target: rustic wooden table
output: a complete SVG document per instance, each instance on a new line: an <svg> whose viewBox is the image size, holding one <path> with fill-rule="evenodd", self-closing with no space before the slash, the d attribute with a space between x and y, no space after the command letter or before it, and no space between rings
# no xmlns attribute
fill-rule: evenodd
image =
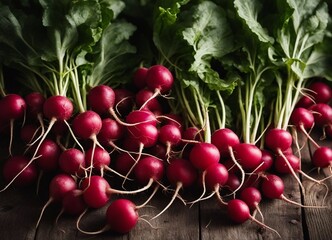
<svg viewBox="0 0 332 240"><path fill-rule="evenodd" d="M140 219L134 230L125 235L119 235L109 232L96 235L87 235L80 232L76 229L76 219L68 216L61 216L56 224L55 220L60 208L52 206L46 209L38 229L34 228L41 209L46 200L46 196L38 196L34 193L34 189L19 189L11 188L0 194L0 239L7 240L25 239L30 240L41 240L106 239L140 239L144 240L155 239L191 239L195 240L218 239L228 240L241 239L277 239L277 235L273 232L262 228L250 221L240 225L231 223L224 210L213 198L196 204L190 208L177 199L171 207L160 217L150 222L153 226ZM300 176L305 189L305 196L301 192L299 186L292 176L283 176L285 183L285 196L304 205L327 205L326 209L308 208L302 208L287 203L281 200L263 201L260 206L262 212L265 218L265 224L277 230L283 239L327 240L332 237L332 179L326 181L329 190L325 199L326 188ZM151 201L150 206L139 210L140 217L148 219L155 215L168 203L170 195L161 192ZM103 226L105 208L88 212L81 221L80 226L87 230L97 230ZM308 173L312 167L310 163L310 155L314 147L307 143L302 150L302 170ZM312 177L319 179L331 174L330 169L323 169L319 175L317 171L309 172ZM149 191L130 198L137 204L143 203L149 195ZM319 143L332 147L332 141L325 141Z"/></svg>

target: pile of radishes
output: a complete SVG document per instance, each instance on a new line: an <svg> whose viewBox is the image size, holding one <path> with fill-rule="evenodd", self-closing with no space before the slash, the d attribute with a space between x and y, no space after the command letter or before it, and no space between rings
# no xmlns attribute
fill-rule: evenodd
<svg viewBox="0 0 332 240"><path fill-rule="evenodd" d="M178 199L189 205L215 197L227 210L230 219L237 223L242 223L249 219L274 231L275 230L258 221L254 216L254 212L259 210L259 203L264 198L281 199L294 204L301 205L286 198L284 194L284 184L279 174L293 174L297 179L297 173L302 173L300 157L292 152L296 140L289 130L270 127L264 134L264 147L242 141L236 130L228 128L214 129L209 142L203 137L205 129L200 126L189 125L182 119L187 116L173 112L170 102L177 100L172 98L173 74L163 65L154 65L148 68L139 67L133 76L132 89L120 88L114 89L106 85L99 85L90 89L86 97L88 109L82 112L76 110L71 100L65 96L45 96L37 92L22 96L13 93L5 95L0 101L1 139L8 149L8 157L1 165L1 177L5 182L1 187L1 192L12 186L24 187L30 185L39 187L44 175L52 176L48 190L49 199L41 210L40 217L36 222L37 227L46 207L53 203L62 205L62 213L77 216L77 227L82 233L95 234L107 230L126 234L135 227L139 218L139 209L147 204L158 190L174 189L168 205L149 219L151 222L169 208L174 200ZM332 91L328 84L318 81L309 86L307 96L300 99L292 115L290 125L294 125L297 130L313 141L309 134L311 130L318 127L324 130L322 136L332 137L332 110L331 105ZM95 233L80 228L80 221L86 212L108 206L105 216L105 227ZM313 166L319 168L331 167L332 159L332 151L330 147L321 147L314 141L316 149L313 155ZM143 204L136 206L134 202L116 194L138 194L153 188L151 197ZM181 196L181 190L188 187L198 188L199 196ZM322 184L324 179L317 181Z"/></svg>

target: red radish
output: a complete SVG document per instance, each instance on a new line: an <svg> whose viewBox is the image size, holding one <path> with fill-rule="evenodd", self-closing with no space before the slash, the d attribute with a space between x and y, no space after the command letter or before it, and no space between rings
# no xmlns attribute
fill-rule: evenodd
<svg viewBox="0 0 332 240"><path fill-rule="evenodd" d="M265 135L265 143L266 147L276 153L283 152L291 148L292 144L292 135L286 130L278 128L274 128L267 130L267 131Z"/></svg>
<svg viewBox="0 0 332 240"><path fill-rule="evenodd" d="M320 127L323 127L327 125L332 123L332 107L327 104L323 103L318 103L313 105L309 108L313 113L315 121L315 124Z"/></svg>
<svg viewBox="0 0 332 240"><path fill-rule="evenodd" d="M156 182L160 182L164 176L164 163L160 160L152 156L148 156L140 159L136 165L134 169L134 173L135 179L136 180L142 185L144 185L148 184L151 179Z"/></svg>
<svg viewBox="0 0 332 240"><path fill-rule="evenodd" d="M134 163L135 165L136 160L130 153L126 152L121 152L115 159L114 169L119 173L123 175L127 175L131 168L132 170Z"/></svg>
<svg viewBox="0 0 332 240"><path fill-rule="evenodd" d="M83 153L83 152L78 149L74 148L69 148L62 152L59 157L58 161L60 169L65 173L69 174L70 175L83 176L83 175L85 171L84 169L85 165L85 157Z"/></svg>
<svg viewBox="0 0 332 240"><path fill-rule="evenodd" d="M198 169L203 171L207 169L209 166L219 162L220 158L220 154L218 148L214 145L210 143L204 142L200 142L202 143L196 143L193 147L190 152L189 158L194 167Z"/></svg>
<svg viewBox="0 0 332 240"><path fill-rule="evenodd" d="M146 87L146 78L148 70L148 68L144 67L140 67L134 72L133 79L133 83L138 89L142 89Z"/></svg>
<svg viewBox="0 0 332 240"><path fill-rule="evenodd" d="M52 121L63 120L65 121L69 119L72 115L74 108L72 103L68 98L64 96L56 95L57 96L52 96L46 99L43 106L43 112L45 117Z"/></svg>
<svg viewBox="0 0 332 240"><path fill-rule="evenodd" d="M223 204L225 204L221 197L219 192L222 187L224 187L228 180L229 173L224 165L220 163L216 163L211 165L206 169L206 170L202 172L202 181L203 191L201 195L201 196L191 203L192 204L199 201L205 200L212 197L212 196L216 194L217 195L217 199ZM208 197L203 197L206 191L206 187L212 193L207 196Z"/></svg>
<svg viewBox="0 0 332 240"><path fill-rule="evenodd" d="M98 86L91 88L87 96L87 100L89 105L91 109L100 115L104 115L108 113L112 109L113 109L115 101L115 94L114 90L110 87L106 85L98 85Z"/></svg>
<svg viewBox="0 0 332 240"><path fill-rule="evenodd" d="M278 176L274 174L266 174L262 179L260 187L260 190L263 196L269 199L280 199L289 203L296 205L300 207L310 207L323 208L325 207L315 206L305 206L289 199L284 195L284 183L282 179Z"/></svg>
<svg viewBox="0 0 332 240"><path fill-rule="evenodd" d="M152 112L157 111L163 112L162 111L162 106L158 99L156 98L149 99L154 96L154 93L151 91L147 89L142 89L136 93L135 98L135 102L138 109L142 110L146 109ZM141 106L145 105L144 106L144 107Z"/></svg>
<svg viewBox="0 0 332 240"><path fill-rule="evenodd" d="M79 226L79 222L82 216L82 214L77 222L77 229L81 232L87 234L98 234L110 230L117 233L124 234L130 232L136 225L138 221L139 217L137 210L141 207L140 206L136 206L133 202L127 199L120 198L113 201L108 207L106 211L106 220L107 224L100 230L92 232L82 230Z"/></svg>
<svg viewBox="0 0 332 240"><path fill-rule="evenodd" d="M138 125L141 124L151 124L155 126L156 126L158 122L156 117L155 116L151 111L147 110L135 110L131 112L126 116L126 122L132 126Z"/></svg>
<svg viewBox="0 0 332 240"><path fill-rule="evenodd" d="M133 110L134 106L134 93L129 90L125 88L116 88L115 90L114 88L115 97L115 101L114 103L115 107L114 107L116 111L120 116L124 116L128 114L129 112Z"/></svg>
<svg viewBox="0 0 332 240"><path fill-rule="evenodd" d="M230 219L234 222L240 224L245 222L250 219L251 220L258 224L258 225L268 229L274 232L281 238L280 234L275 230L267 226L253 217L254 216L250 215L250 210L247 204L243 201L239 199L233 199L228 202L227 207L227 212Z"/></svg>
<svg viewBox="0 0 332 240"><path fill-rule="evenodd" d="M317 144L308 133L307 130L308 130L312 129L315 123L314 114L309 110L305 108L303 108L297 107L299 108L295 108L292 113L290 119L290 123L296 126L296 128L300 130L303 134L304 133L307 138L317 146L319 145Z"/></svg>
<svg viewBox="0 0 332 240"><path fill-rule="evenodd" d="M180 158L175 158L177 159L172 159L166 169L166 175L169 182L174 186L175 186L175 190L173 195L170 201L165 208L152 218L151 220L157 218L169 208L177 196L178 196L180 189L188 187L193 185L196 181L198 176L197 171L190 161Z"/></svg>
<svg viewBox="0 0 332 240"><path fill-rule="evenodd" d="M265 172L269 170L270 170L273 165L274 157L271 152L265 149L261 149L262 155L262 159L261 157L262 163L255 171L255 173Z"/></svg>
<svg viewBox="0 0 332 240"><path fill-rule="evenodd" d="M40 132L40 127L39 127L34 124L26 124L21 128L20 133L20 139L23 140L24 143L29 144L36 140L36 137L39 132Z"/></svg>
<svg viewBox="0 0 332 240"><path fill-rule="evenodd" d="M102 122L101 118L96 112L89 110L79 114L73 119L72 124L72 129L75 135L80 138L85 140L90 139L94 141L94 142L97 141L96 137L100 130L102 126Z"/></svg>
<svg viewBox="0 0 332 240"><path fill-rule="evenodd" d="M241 187L241 183L240 179L237 175L233 173L229 173L228 179L225 185L226 189L227 188L233 193L238 189Z"/></svg>
<svg viewBox="0 0 332 240"><path fill-rule="evenodd" d="M314 125L314 116L311 111L305 108L297 107L299 108L295 108L292 113L290 119L290 123L294 125L299 129L303 131L304 131L307 129L311 129Z"/></svg>
<svg viewBox="0 0 332 240"><path fill-rule="evenodd" d="M253 187L247 187L242 189L239 195L239 198L245 202L248 206L250 210L254 210L258 208L259 203L261 202L262 198L260 191L257 188Z"/></svg>
<svg viewBox="0 0 332 240"><path fill-rule="evenodd" d="M234 156L237 162L241 165L243 169L248 170L255 170L262 162L262 153L260 149L256 146L252 144L246 143L240 143L234 146L233 145Z"/></svg>
<svg viewBox="0 0 332 240"><path fill-rule="evenodd" d="M148 70L146 76L146 80L147 88L155 93L141 106L142 110L149 102L160 94L164 94L168 93L171 89L173 85L174 81L173 76L169 69L162 65L152 65Z"/></svg>
<svg viewBox="0 0 332 240"><path fill-rule="evenodd" d="M4 121L9 121L10 123L10 131L9 150L9 154L12 155L12 149L13 135L14 121L20 119L24 117L26 112L26 103L24 99L19 95L15 94L8 94L3 97L0 101L0 111Z"/></svg>
<svg viewBox="0 0 332 240"><path fill-rule="evenodd" d="M52 203L61 203L62 200L66 193L71 191L77 188L77 186L76 182L72 176L66 174L60 173L53 177L49 185L49 198L45 205L43 207L36 225L36 229L38 227L39 223L44 212L47 207L48 206Z"/></svg>
<svg viewBox="0 0 332 240"><path fill-rule="evenodd" d="M197 127L188 127L190 128L186 128L183 132L182 135L182 139L186 140L195 141L202 141L202 137L201 132Z"/></svg>
<svg viewBox="0 0 332 240"><path fill-rule="evenodd" d="M314 100L310 94L306 95L305 95L300 98L296 104L296 107L308 108L314 104Z"/></svg>
<svg viewBox="0 0 332 240"><path fill-rule="evenodd" d="M292 172L290 168L290 167L296 172L300 171L300 159L294 155L293 154L289 155L289 154L284 156L287 158L283 158L285 157L279 155L277 156L276 157L274 161L274 168L278 173L285 174L291 174Z"/></svg>
<svg viewBox="0 0 332 240"><path fill-rule="evenodd" d="M23 168L25 170L17 177L13 183L16 186L27 186L32 184L36 182L38 175L38 168L34 165L36 164L31 164L26 168L24 167L28 164L29 160L27 157L19 155L16 156L12 156L4 163L2 171L3 173L3 177L6 182L10 182Z"/></svg>
<svg viewBox="0 0 332 240"><path fill-rule="evenodd" d="M160 159L167 160L167 150L165 145L157 142L156 144L148 149L148 153L155 157Z"/></svg>
<svg viewBox="0 0 332 240"><path fill-rule="evenodd" d="M53 171L57 169L59 165L59 162L58 162L60 154L61 154L61 150L57 143L50 139L45 139L40 145L38 150L37 151L37 156L36 160L37 164L41 170L46 171Z"/></svg>
<svg viewBox="0 0 332 240"><path fill-rule="evenodd" d="M113 118L120 123L124 125L126 125L117 115L114 108L115 106L115 94L114 90L110 87L106 85L100 85L93 87L89 92L87 98L88 104L92 110L99 114L99 115L103 116L109 113L110 113Z"/></svg>
<svg viewBox="0 0 332 240"><path fill-rule="evenodd" d="M67 214L74 216L77 216L83 213L87 206L84 201L83 196L83 191L79 189L74 189L65 193L62 199L61 206L62 204L62 211Z"/></svg>
<svg viewBox="0 0 332 240"><path fill-rule="evenodd" d="M23 118L27 108L25 100L19 95L17 94L8 94L3 97L0 101L0 105L1 113L5 119L9 121Z"/></svg>
<svg viewBox="0 0 332 240"><path fill-rule="evenodd" d="M93 170L100 172L101 176L103 176L105 170L112 172L122 177L124 177L124 176L118 173L109 166L111 162L111 158L109 153L104 149L99 147L94 148L92 147L87 150L85 154L85 164L86 166L90 166Z"/></svg>
<svg viewBox="0 0 332 240"><path fill-rule="evenodd" d="M25 100L27 107L27 116L32 119L38 119L42 117L43 113L43 105L46 99L41 93L37 92L32 92L25 96L24 100Z"/></svg>
<svg viewBox="0 0 332 240"><path fill-rule="evenodd" d="M114 201L113 201L108 208L106 214L107 218L107 222L110 227L112 231L124 234L132 230L136 225L138 221L139 216L138 218L137 208L135 204L129 200L127 199L118 199Z"/></svg>
<svg viewBox="0 0 332 240"><path fill-rule="evenodd" d="M299 183L301 187L303 185L295 173L296 172L301 174L307 178L319 184L321 184L323 180L317 180L311 177L301 170L301 161L298 157L293 154L288 154L286 155L280 155L275 158L274 163L275 170L280 173L287 174L293 174L293 175Z"/></svg>
<svg viewBox="0 0 332 240"><path fill-rule="evenodd" d="M312 163L315 167L322 168L331 167L332 165L332 150L331 148L326 146L321 146L323 147L320 147L315 150L311 159Z"/></svg>
<svg viewBox="0 0 332 240"><path fill-rule="evenodd" d="M214 132L211 137L211 143L217 147L219 151L222 158L229 158L230 156L229 151L229 147L232 147L240 143L239 137L230 129L226 128L221 128L223 129L219 129Z"/></svg>
<svg viewBox="0 0 332 240"><path fill-rule="evenodd" d="M173 76L169 69L162 65L153 65L148 69L146 77L146 82L147 86L150 90L159 92L163 94L171 90L174 81Z"/></svg>
<svg viewBox="0 0 332 240"><path fill-rule="evenodd" d="M102 120L102 126L97 136L98 141L104 146L111 146L116 147L114 143L116 141L123 138L125 134L125 127L114 120L110 118L106 118Z"/></svg>
<svg viewBox="0 0 332 240"><path fill-rule="evenodd" d="M311 90L310 93L312 95L312 99L313 97L315 103L328 103L332 98L332 90L330 86L324 82L320 81L316 81L312 83L311 83L308 88L309 89Z"/></svg>
<svg viewBox="0 0 332 240"><path fill-rule="evenodd" d="M100 208L106 205L110 198L112 194L134 194L145 191L146 190L152 185L153 181L151 181L146 185L142 188L136 190L128 191L113 189L105 178L102 177L97 175L93 175L90 177L84 178L81 183L80 189L83 190L83 198L88 207L95 208Z"/></svg>
<svg viewBox="0 0 332 240"><path fill-rule="evenodd" d="M172 124L166 124L159 128L158 141L166 145L166 154L168 157L169 158L171 153L172 147L178 146L181 141L181 133L180 129L176 126Z"/></svg>

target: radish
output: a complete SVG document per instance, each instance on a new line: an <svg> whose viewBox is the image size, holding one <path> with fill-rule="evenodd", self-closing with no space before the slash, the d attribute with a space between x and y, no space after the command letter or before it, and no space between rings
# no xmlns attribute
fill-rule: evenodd
<svg viewBox="0 0 332 240"><path fill-rule="evenodd" d="M91 177L84 178L81 183L80 189L83 190L83 198L88 207L95 208L100 208L106 205L109 200L111 195L114 194L134 194L145 191L146 190L152 185L153 181L149 181L145 186L139 189L130 191L117 190L112 188L111 187L107 180L101 176L96 175L92 175Z"/></svg>
<svg viewBox="0 0 332 240"><path fill-rule="evenodd" d="M102 126L97 136L97 138L101 145L104 147L110 146L114 148L123 152L125 152L125 150L118 147L114 142L124 138L125 136L125 132L126 130L124 126L120 124L116 121L110 118L106 118L102 120Z"/></svg>
<svg viewBox="0 0 332 240"><path fill-rule="evenodd" d="M79 223L83 215L81 215L76 224L78 230L83 233L92 235L97 234L110 230L117 233L124 234L130 232L136 225L138 221L139 217L137 210L141 207L140 206L136 206L133 202L127 199L120 198L113 201L108 207L106 211L106 225L101 229L97 231L91 232L85 231L80 228Z"/></svg>
<svg viewBox="0 0 332 240"><path fill-rule="evenodd" d="M230 158L229 147L232 147L240 143L239 137L230 129L226 128L222 128L215 131L214 132L211 137L211 143L217 147L219 151L222 158Z"/></svg>
<svg viewBox="0 0 332 240"><path fill-rule="evenodd" d="M328 103L332 98L332 90L330 86L324 82L320 81L316 81L312 83L311 83L308 88L312 97L313 98L315 103Z"/></svg>
<svg viewBox="0 0 332 240"><path fill-rule="evenodd" d="M36 162L40 169L48 172L57 170L59 165L59 157L61 153L61 150L57 143L50 139L45 139L40 145L36 153L37 155Z"/></svg>
<svg viewBox="0 0 332 240"><path fill-rule="evenodd" d="M242 180L240 180L240 178L234 173L229 173L228 179L225 185L226 189L227 188L234 194L235 191L239 189L240 189L242 183L243 186Z"/></svg>
<svg viewBox="0 0 332 240"><path fill-rule="evenodd" d="M144 67L138 67L134 73L133 78L133 83L137 89L142 89L146 87L146 78L148 70L148 68Z"/></svg>
<svg viewBox="0 0 332 240"><path fill-rule="evenodd" d="M312 163L315 167L322 168L324 168L329 167L331 170L332 158L332 150L331 148L326 146L322 146L322 147L317 148L314 152L311 159Z"/></svg>
<svg viewBox="0 0 332 240"><path fill-rule="evenodd" d="M267 148L271 150L275 153L278 153L283 152L291 148L292 144L292 137L290 133L286 130L279 128L272 128L268 130L267 131L265 135L265 144Z"/></svg>
<svg viewBox="0 0 332 240"><path fill-rule="evenodd" d="M202 171L206 170L209 166L219 162L220 158L220 153L217 147L214 145L210 143L204 142L200 142L202 143L196 143L193 147L190 152L189 158L191 162L195 168Z"/></svg>
<svg viewBox="0 0 332 240"><path fill-rule="evenodd" d="M32 92L27 95L26 95L24 99L26 103L27 110L27 114L28 118L33 119L37 119L40 123L43 121L39 121L42 119L43 111L43 105L46 99L41 93L37 92Z"/></svg>
<svg viewBox="0 0 332 240"><path fill-rule="evenodd" d="M313 113L315 121L315 125L319 126L320 127L324 127L332 123L332 107L327 104L323 103L318 103L313 105L308 109L311 110Z"/></svg>
<svg viewBox="0 0 332 240"><path fill-rule="evenodd" d="M253 187L246 187L241 190L239 194L239 199L243 200L248 206L250 210L260 209L259 208L258 206L262 199L261 193L260 192L257 188Z"/></svg>
<svg viewBox="0 0 332 240"><path fill-rule="evenodd" d="M88 103L91 109L100 115L104 115L105 114L110 112L108 111L114 111L113 109L115 101L115 94L114 90L110 87L105 85L99 85L94 87L88 92L87 99Z"/></svg>
<svg viewBox="0 0 332 240"><path fill-rule="evenodd" d="M144 185L148 184L151 180L151 179L159 184L164 176L165 169L164 171L164 163L160 160L155 157L151 156L147 156L142 158L141 158L136 165L133 171L135 178L135 180L137 180L139 184Z"/></svg>
<svg viewBox="0 0 332 240"><path fill-rule="evenodd" d="M152 65L148 70L145 77L146 83L148 89L154 92L154 94L148 99L147 99L143 105L141 105L140 109L144 109L145 105L149 103L150 101L156 97L161 94L165 94L170 91L173 85L174 81L173 76L169 69L162 65Z"/></svg>
<svg viewBox="0 0 332 240"><path fill-rule="evenodd" d="M290 123L296 126L297 129L304 133L307 138L317 146L319 145L317 144L308 133L307 130L308 130L312 129L315 123L315 121L314 114L309 110L305 108L297 107L299 108L295 108L292 113L290 119Z"/></svg>
<svg viewBox="0 0 332 240"><path fill-rule="evenodd" d="M37 125L30 123L32 124L26 124L21 128L20 133L20 139L25 143L28 145L31 145L31 143L38 140L36 137L40 130L40 126L39 128Z"/></svg>
<svg viewBox="0 0 332 240"><path fill-rule="evenodd" d="M202 173L202 180L203 191L200 197L190 203L193 204L199 201L205 200L210 198L216 194L218 199L220 203L225 204L219 192L222 187L224 187L228 180L229 174L228 170L226 168L223 164L219 163L215 163L206 168ZM204 197L206 191L206 187L211 192L208 196Z"/></svg>
<svg viewBox="0 0 332 240"><path fill-rule="evenodd" d="M5 122L9 121L10 123L10 131L9 150L9 154L12 155L13 130L14 126L14 121L17 120L21 119L25 116L26 110L26 103L24 99L19 95L15 94L8 94L3 97L0 101L0 110L1 114L3 117Z"/></svg>
<svg viewBox="0 0 332 240"><path fill-rule="evenodd" d="M159 129L158 139L160 143L164 144L166 147L166 151L167 161L170 157L172 147L174 147L180 144L182 136L180 129L176 126L172 124L168 124L161 126Z"/></svg>
<svg viewBox="0 0 332 240"><path fill-rule="evenodd" d="M13 183L15 186L27 186L33 184L37 179L38 173L38 169L36 165L35 164L31 164L27 167L25 168L29 161L30 160L26 157L21 155L16 155L18 156L12 156L7 159L3 166L2 173L3 173L3 177L6 182L11 182L18 173L23 169L24 169L21 174L17 177Z"/></svg>
<svg viewBox="0 0 332 240"><path fill-rule="evenodd" d="M115 106L115 94L114 90L110 87L106 85L100 85L93 87L89 92L87 98L88 104L92 110L102 116L106 114L110 113L113 118L121 124L126 125L117 115L114 108Z"/></svg>
<svg viewBox="0 0 332 240"><path fill-rule="evenodd" d="M83 152L76 148L69 148L62 152L59 157L58 161L59 165L59 167L63 172L68 174L71 175L79 176L83 176L85 172L84 167L85 169L85 157Z"/></svg>
<svg viewBox="0 0 332 240"><path fill-rule="evenodd" d="M194 141L202 141L202 137L201 132L197 127L189 127L185 129L184 130L182 134L182 139L187 140ZM219 151L221 150L219 149L218 149ZM214 145L216 146L215 143ZM189 141L185 141L187 142Z"/></svg>
<svg viewBox="0 0 332 240"><path fill-rule="evenodd" d="M114 107L116 111L120 116L124 116L128 114L129 112L133 110L134 106L134 93L131 91L125 88L116 88L115 90L114 88L115 97L115 101L114 103L115 107Z"/></svg>
<svg viewBox="0 0 332 240"><path fill-rule="evenodd" d="M92 147L87 150L85 154L85 165L91 167L91 173L93 169L97 171L102 175L100 176L104 176L104 171L106 170L114 173L124 178L126 178L126 177L117 172L110 167L111 159L110 155L105 149L98 147L94 148Z"/></svg>
<svg viewBox="0 0 332 240"><path fill-rule="evenodd" d="M274 232L281 238L280 234L275 230L264 224L256 219L250 214L250 210L247 204L243 201L239 199L233 199L228 202L227 207L227 212L230 219L234 222L240 224L245 222L250 219L251 220L258 224L258 225L268 229Z"/></svg>
<svg viewBox="0 0 332 240"><path fill-rule="evenodd" d="M77 186L76 182L72 176L66 174L60 173L53 177L49 185L49 198L45 205L43 207L40 214L39 218L37 222L36 227L37 228L39 224L43 214L46 208L52 203L61 203L62 200L66 193L71 191L77 188Z"/></svg>
<svg viewBox="0 0 332 240"><path fill-rule="evenodd" d="M87 210L87 206L84 201L83 196L83 191L79 189L74 189L69 191L64 194L61 203L62 209L60 215L62 212L73 216L77 216L83 213L86 208Z"/></svg>
<svg viewBox="0 0 332 240"><path fill-rule="evenodd" d="M114 168L117 172L123 175L127 175L131 168L132 170L134 163L135 165L136 160L130 153L126 152L120 152L115 158Z"/></svg>
<svg viewBox="0 0 332 240"><path fill-rule="evenodd" d="M248 170L255 170L262 162L262 153L260 149L259 148L252 144L246 143L240 143L238 144L233 146L234 156L236 160L241 166L243 169Z"/></svg>
<svg viewBox="0 0 332 240"><path fill-rule="evenodd" d="M136 93L135 98L136 107L142 110L146 109L152 112L157 111L162 112L162 106L160 102L157 98L154 97L154 93L151 91L147 89L141 89Z"/></svg>
<svg viewBox="0 0 332 240"><path fill-rule="evenodd" d="M260 190L263 196L269 199L280 199L286 202L296 205L300 207L308 207L323 208L325 207L315 206L305 206L289 199L284 195L284 183L282 179L278 176L274 174L266 174L262 179L260 187Z"/></svg>
<svg viewBox="0 0 332 240"><path fill-rule="evenodd" d="M175 190L173 195L170 201L165 208L152 218L151 220L155 219L158 217L168 209L171 205L175 199L178 196L180 189L188 187L193 185L196 181L198 176L196 168L193 166L191 162L185 159L179 158L174 158L176 159L171 159L169 164L166 169L166 175L169 182L174 186L175 186Z"/></svg>

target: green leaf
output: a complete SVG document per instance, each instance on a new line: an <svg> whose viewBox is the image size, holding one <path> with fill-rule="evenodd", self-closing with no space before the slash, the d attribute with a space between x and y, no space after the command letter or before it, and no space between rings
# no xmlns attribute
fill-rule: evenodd
<svg viewBox="0 0 332 240"><path fill-rule="evenodd" d="M239 17L243 19L245 23L254 34L256 34L260 41L273 44L274 40L274 38L270 36L269 35L267 29L263 28L258 19L258 16L262 8L262 3L257 0L235 0L234 3L236 9L239 16Z"/></svg>
<svg viewBox="0 0 332 240"><path fill-rule="evenodd" d="M232 32L227 19L225 11L223 9L212 2L208 1L204 1L198 5L193 7L190 11L186 13L186 27L182 32L183 38L193 50L193 55L194 59L189 70L189 71L194 72L209 86L211 90L222 90L228 87L228 84L220 79L219 73L212 68L211 61L215 60L219 61L223 56L233 51L236 47L234 43Z"/></svg>

